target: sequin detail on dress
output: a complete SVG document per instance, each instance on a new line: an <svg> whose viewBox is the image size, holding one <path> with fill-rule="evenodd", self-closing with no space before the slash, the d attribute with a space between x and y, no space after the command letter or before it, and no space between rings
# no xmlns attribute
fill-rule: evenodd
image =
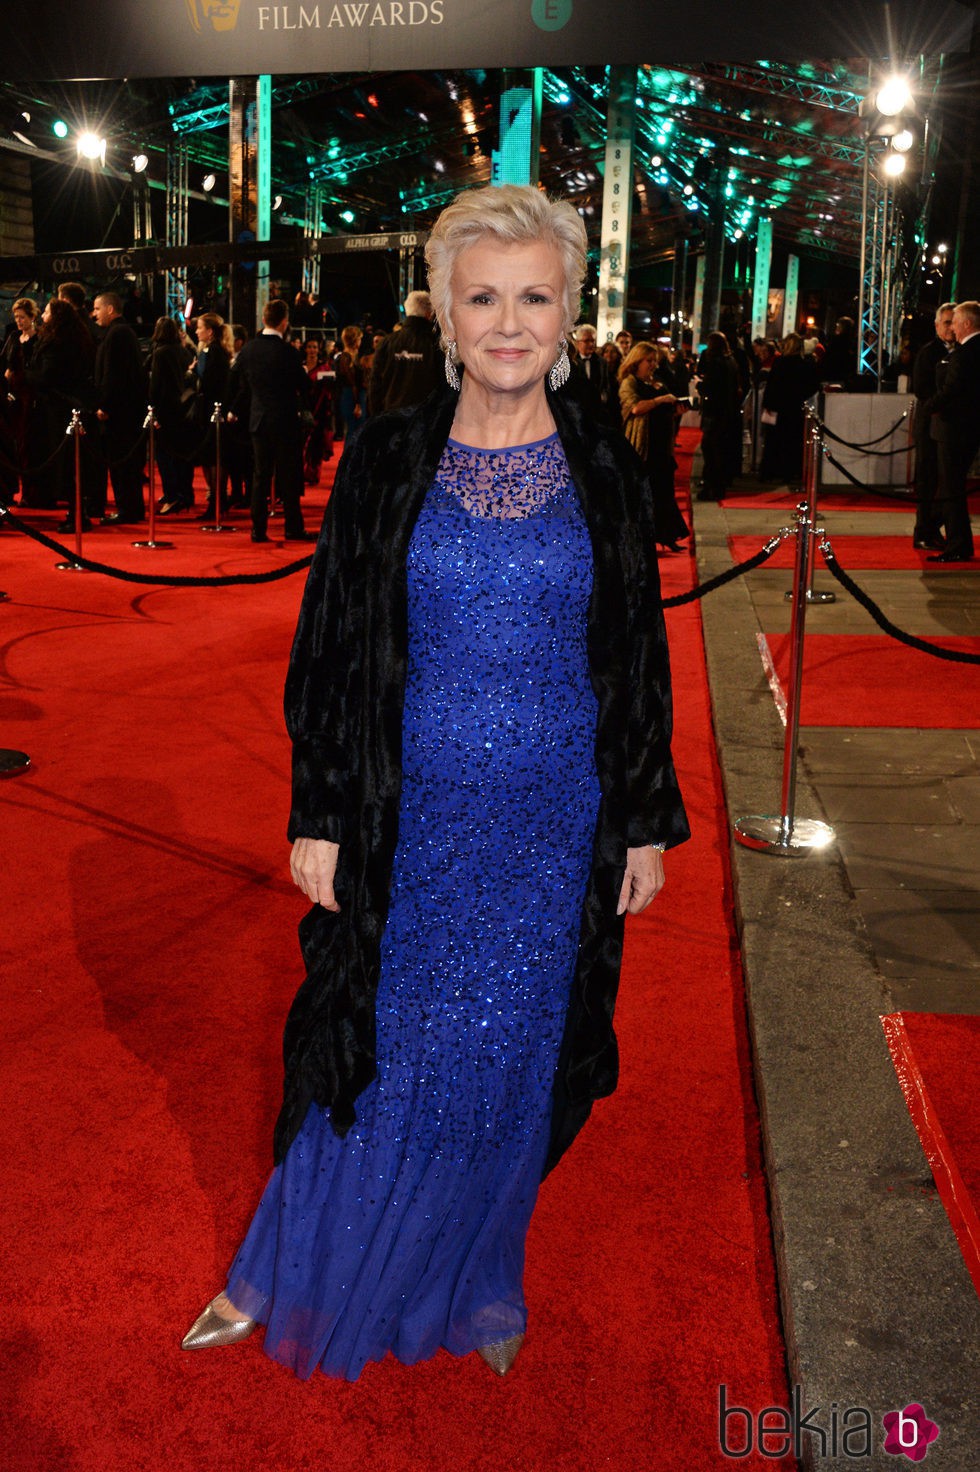
<svg viewBox="0 0 980 1472"><path fill-rule="evenodd" d="M486 452L449 442L413 534L408 559L409 662L403 728L400 824L377 1002L378 1075L357 1101L358 1122L342 1141L316 1107L271 1179L229 1278L227 1292L239 1311L267 1324L265 1350L304 1377L317 1368L349 1379L389 1351L409 1364L446 1349L460 1355L525 1332L527 1315L522 1288L525 1239L548 1143L552 1084L575 960L598 801L593 753L596 710L585 653L592 560L588 533L557 437L515 450Z"/></svg>

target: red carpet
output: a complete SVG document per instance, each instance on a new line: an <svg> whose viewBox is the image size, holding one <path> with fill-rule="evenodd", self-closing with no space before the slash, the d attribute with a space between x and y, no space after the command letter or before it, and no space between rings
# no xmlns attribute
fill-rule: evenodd
<svg viewBox="0 0 980 1472"><path fill-rule="evenodd" d="M980 1016L901 1013L881 1018L899 1080L939 1192L975 1286L980 1293Z"/></svg>
<svg viewBox="0 0 980 1472"><path fill-rule="evenodd" d="M980 571L980 563L966 564L935 564L928 562L928 552L912 550L910 523L908 535L887 535L879 537L835 534L831 524L827 528L836 557L844 570L850 572L862 570L904 570L942 575L952 572L967 572ZM728 538L733 562L741 562L757 553L767 538L761 536L734 535ZM764 566L772 568L788 568L794 565L796 544L795 539L786 539ZM818 549L816 565L819 574L823 565L823 559Z"/></svg>
<svg viewBox="0 0 980 1472"><path fill-rule="evenodd" d="M970 729L980 725L980 667L947 661L912 649L886 635L828 635L805 633L801 724L806 725ZM779 677L785 690L789 672L790 641L788 633L766 635ZM944 648L980 654L980 639L965 637L934 638L929 640Z"/></svg>
<svg viewBox="0 0 980 1472"><path fill-rule="evenodd" d="M288 752L279 703L303 576L268 586L195 590L136 588L95 575L57 573L47 551L8 530L2 546L0 740L31 753L33 769L3 783L7 916L3 961L9 1042L3 1058L5 1309L6 1416L0 1447L8 1472L486 1472L499 1466L530 1472L727 1468L717 1444L717 1387L750 1409L788 1403L732 906L724 807L713 750L697 605L672 611L678 763L696 838L668 859L668 886L650 916L631 923L619 1016L623 1081L543 1188L527 1246L528 1339L511 1377L499 1382L475 1355L407 1368L390 1359L350 1385L317 1377L303 1385L262 1355L259 1335L237 1349L182 1355L179 1337L220 1282L266 1179L280 1072L281 1021L300 976L295 926L305 906L287 875ZM252 547L245 532L217 540L192 526L174 528L175 553L135 552L122 528L92 534L89 554L132 567L196 572L254 570L297 557L301 547ZM669 593L690 585L687 556L663 561ZM789 1466L752 1455L739 1466Z"/></svg>

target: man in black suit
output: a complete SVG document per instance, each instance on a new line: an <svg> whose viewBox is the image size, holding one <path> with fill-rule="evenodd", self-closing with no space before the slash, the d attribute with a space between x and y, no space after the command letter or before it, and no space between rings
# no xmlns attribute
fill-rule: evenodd
<svg viewBox="0 0 980 1472"><path fill-rule="evenodd" d="M930 561L946 563L973 560L974 546L967 500L967 476L980 445L980 302L968 301L957 304L953 312L952 327L956 343L952 350L942 386L932 398L926 401L925 410L934 415L938 440L939 480L936 516L945 526L946 550L929 557Z"/></svg>
<svg viewBox="0 0 980 1472"><path fill-rule="evenodd" d="M914 427L915 459L915 482L917 506L912 547L938 552L944 550L936 504L938 485L938 443L932 432L932 417L924 406L938 392L954 339L952 324L954 303L944 303L935 314L935 337L918 351L913 365L912 390L916 399Z"/></svg>
<svg viewBox="0 0 980 1472"><path fill-rule="evenodd" d="M597 330L589 324L581 324L573 330L572 336L578 355L571 368L570 389L595 420L618 428L621 424L618 390L606 362L597 352Z"/></svg>
<svg viewBox="0 0 980 1472"><path fill-rule="evenodd" d="M122 300L115 292L105 292L95 298L93 317L103 333L96 352L95 377L96 416L101 428L103 449L111 480L116 506L116 516L102 516L102 522L137 523L144 518L143 476L145 451L142 430L147 408L147 376L136 334L124 319Z"/></svg>
<svg viewBox="0 0 980 1472"><path fill-rule="evenodd" d="M288 343L289 309L285 301L274 298L264 307L262 333L245 344L234 362L231 375L231 420L237 418L246 401L254 461L251 503L252 541L266 543L270 493L274 480L277 493L283 504L286 541L315 541L315 534L305 532L301 508L303 432L299 413L308 406L308 380L301 355Z"/></svg>

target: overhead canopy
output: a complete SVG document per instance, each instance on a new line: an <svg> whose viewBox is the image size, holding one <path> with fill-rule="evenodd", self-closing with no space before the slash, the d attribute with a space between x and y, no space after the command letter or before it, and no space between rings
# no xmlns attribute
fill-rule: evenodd
<svg viewBox="0 0 980 1472"><path fill-rule="evenodd" d="M765 56L775 60L859 56L901 58L963 49L969 44L973 13L953 0L845 0L753 0L742 5L723 0L519 0L241 0L85 0L6 0L4 49L7 76L78 78L196 76L458 68L627 64L639 61L680 64L686 60L729 61Z"/></svg>

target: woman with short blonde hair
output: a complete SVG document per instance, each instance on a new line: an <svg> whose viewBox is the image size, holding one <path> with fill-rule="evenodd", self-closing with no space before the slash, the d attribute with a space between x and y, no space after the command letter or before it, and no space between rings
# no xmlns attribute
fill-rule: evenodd
<svg viewBox="0 0 980 1472"><path fill-rule="evenodd" d="M373 416L344 451L303 601L287 682L286 713L294 748L291 875L314 907L301 925L307 974L286 1024L284 1100L276 1132L276 1167L226 1285L186 1336L187 1349L234 1342L266 1323L265 1351L296 1370L351 1378L390 1351L404 1362L475 1351L500 1375L512 1366L528 1323L522 1285L525 1240L539 1185L617 1078L613 1014L626 912L640 913L663 885L662 852L688 835L670 755L669 672L643 471L619 431L596 424L561 387L568 371L563 339L576 315L585 237L575 212L528 187L468 191L442 214L429 240L430 281L447 347L447 382L420 404Z"/></svg>

